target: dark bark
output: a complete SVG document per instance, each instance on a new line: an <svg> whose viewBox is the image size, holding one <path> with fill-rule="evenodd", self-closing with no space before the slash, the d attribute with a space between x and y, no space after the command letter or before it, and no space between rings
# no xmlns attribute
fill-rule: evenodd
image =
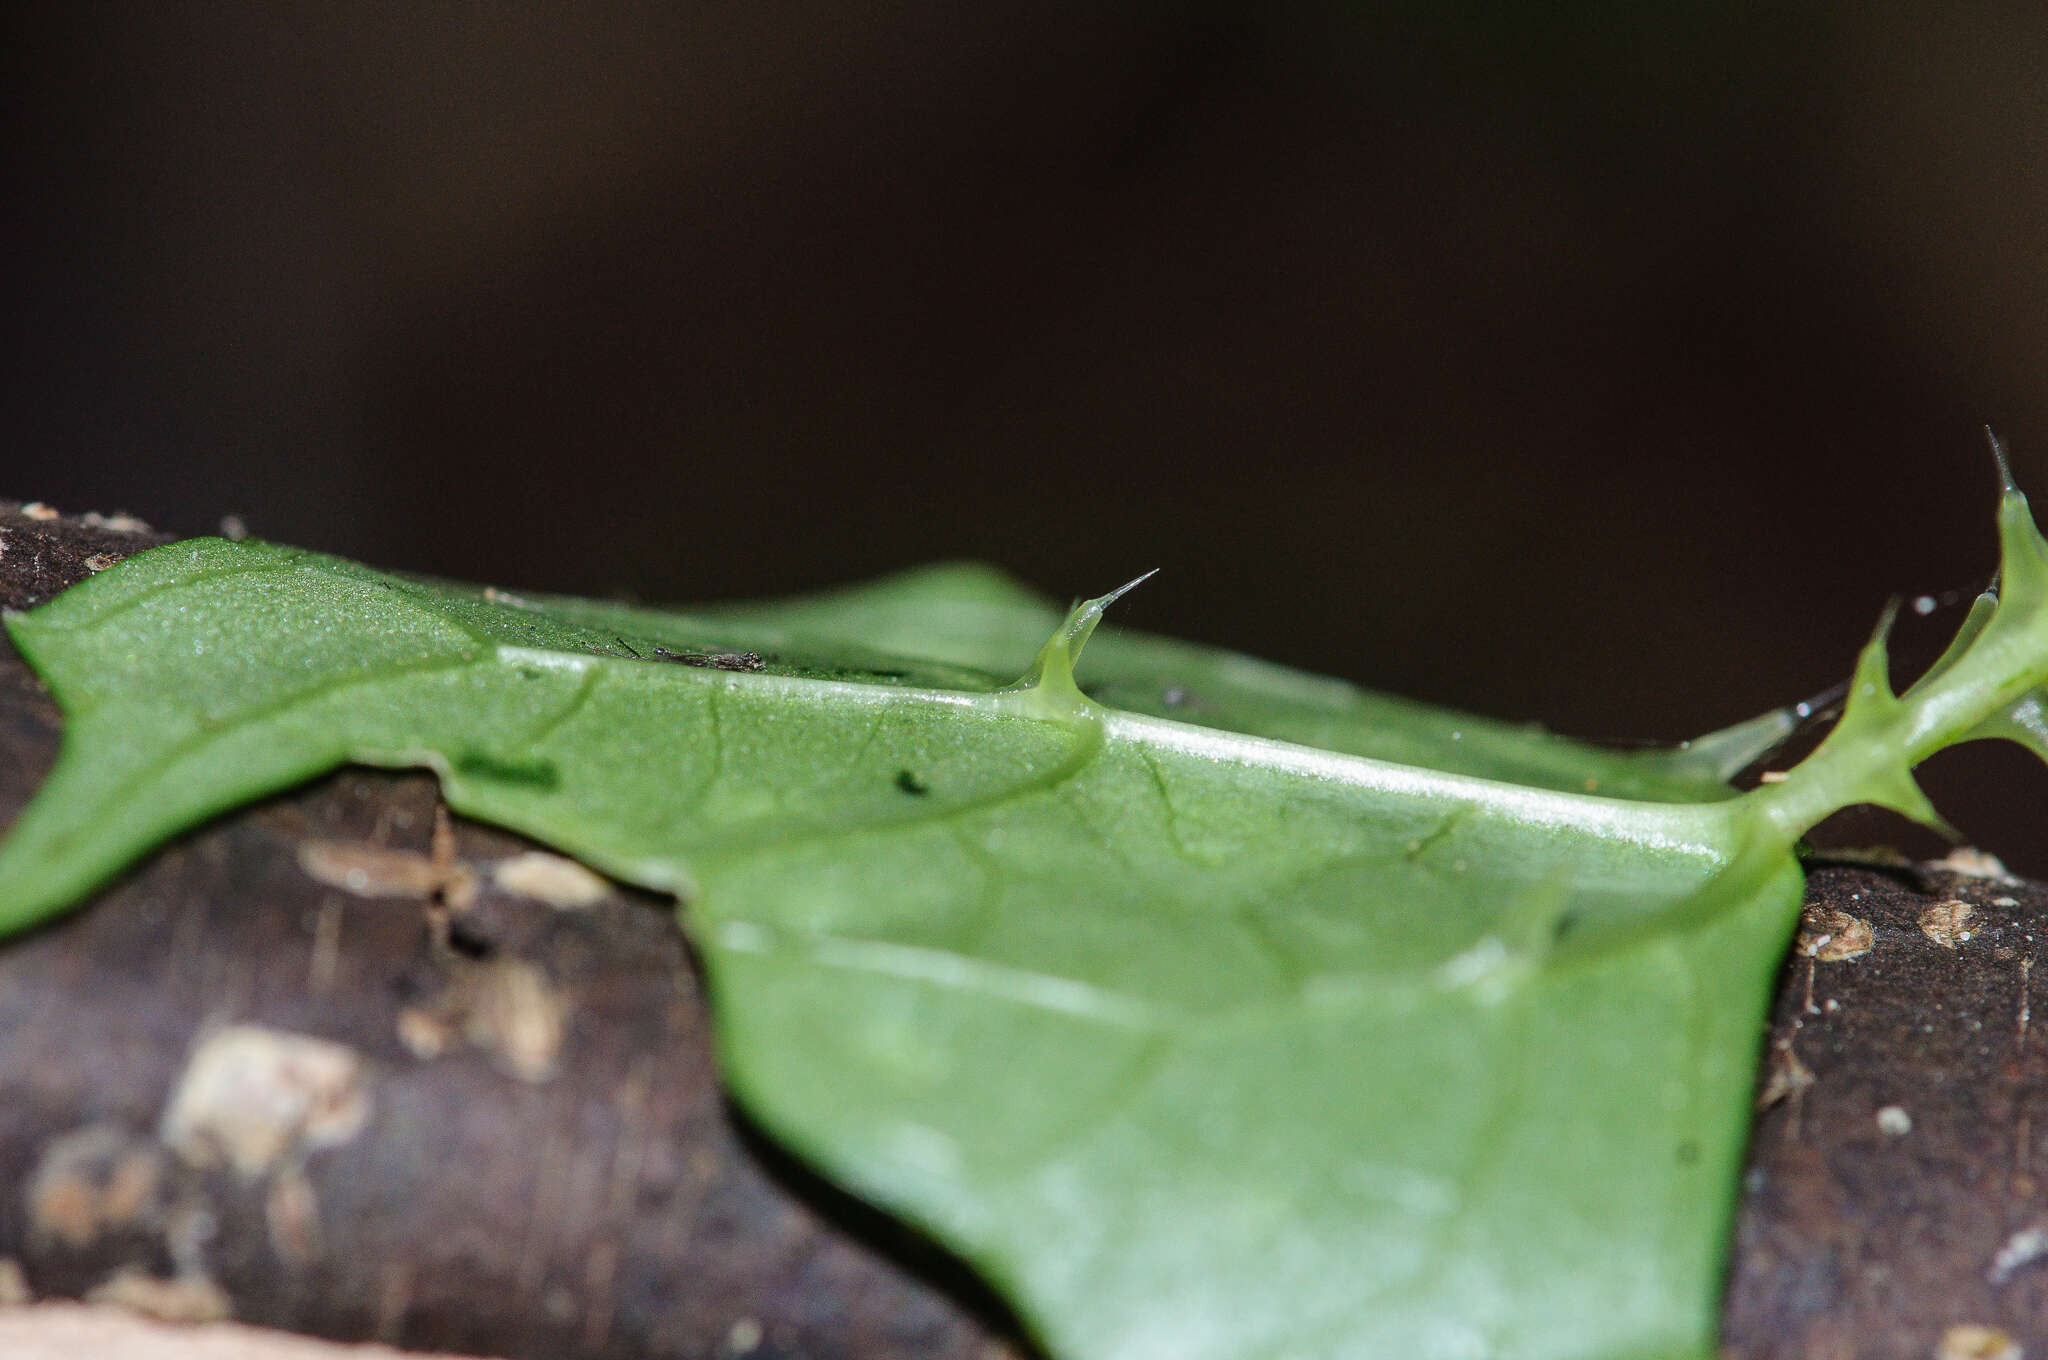
<svg viewBox="0 0 2048 1360"><path fill-rule="evenodd" d="M1753 1131L1727 1307L1727 1341L1737 1356L1790 1360L2018 1356L1975 1327L2000 1331L2030 1356L2048 1348L2048 1050L2028 1000L2048 887L1983 875L1982 867L1958 855L1934 864L1815 863L1809 875L1804 942L1781 974L1762 1070L1760 1098L1769 1100ZM1869 951L1856 955L1861 929L1850 922L1868 923ZM1955 925L1957 902L1969 907L1968 919Z"/></svg>
<svg viewBox="0 0 2048 1360"><path fill-rule="evenodd" d="M736 1124L716 1084L695 971L663 902L611 886L592 904L567 908L485 871L533 847L457 818L440 846L430 778L348 771L224 818L153 856L83 910L0 951L0 1267L16 1262L36 1295L117 1294L165 1311L212 1312L333 1337L524 1356L985 1356L1016 1346L1000 1311L953 1263L801 1173ZM1727 1352L1742 1357L1928 1356L1956 1326L1998 1327L2033 1354L2048 1348L2048 1034L2034 1036L2027 995L2044 887L1904 862L1816 864L1809 887L1810 948L1787 963L1776 1002L1727 1305ZM149 533L32 516L0 503L0 604L20 609L154 541ZM11 650L0 649L0 825L12 820L54 759L59 722L47 697ZM233 1120L255 1092L211 1095L195 1073L233 1068L278 1106L268 1121Z"/></svg>

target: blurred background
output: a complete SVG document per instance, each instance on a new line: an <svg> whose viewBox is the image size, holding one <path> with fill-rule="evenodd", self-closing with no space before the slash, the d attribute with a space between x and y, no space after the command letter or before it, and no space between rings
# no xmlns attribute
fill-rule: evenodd
<svg viewBox="0 0 2048 1360"><path fill-rule="evenodd" d="M1679 738L1812 693L1843 677L1886 596L1975 589L1993 566L1987 421L2011 442L2022 481L2048 490L2048 10L1982 5L1128 3L1121 5L339 6L169 0L148 6L25 5L6 21L7 170L3 494L208 533L229 513L262 536L469 580L664 601L790 592L942 557L984 557L1063 597L1165 569L1118 610L1123 622L1229 645L1376 686L1601 738ZM1977 748L1934 761L1929 790L1973 839L2048 874L2048 777L2015 750ZM1931 659L1957 609L1905 620L1901 664Z"/></svg>

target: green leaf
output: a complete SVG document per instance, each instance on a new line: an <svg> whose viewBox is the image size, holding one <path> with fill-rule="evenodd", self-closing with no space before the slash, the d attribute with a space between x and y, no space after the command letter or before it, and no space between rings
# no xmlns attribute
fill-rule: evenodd
<svg viewBox="0 0 2048 1360"><path fill-rule="evenodd" d="M1931 816L1906 771L1933 750L1971 735L2036 730L2048 667L2048 576L2023 498L2007 492L2005 598L1983 606L1938 669L1898 696L1872 643L1838 731L1784 781L1738 797L1723 781L1790 730L1777 713L1669 752L1619 753L1398 700L1221 652L1094 627L1109 596L1062 613L986 568L951 565L799 600L675 613L418 582L274 545L196 539L142 555L7 623L67 717L60 764L0 849L0 931L25 928L70 905L163 839L226 808L349 762L435 769L451 807L545 840L627 881L676 893L708 971L727 1080L760 1122L832 1179L928 1230L988 1275L1053 1354L1068 1357L1707 1356L1767 990L1800 902L1796 837L1835 806L1870 798Z"/></svg>

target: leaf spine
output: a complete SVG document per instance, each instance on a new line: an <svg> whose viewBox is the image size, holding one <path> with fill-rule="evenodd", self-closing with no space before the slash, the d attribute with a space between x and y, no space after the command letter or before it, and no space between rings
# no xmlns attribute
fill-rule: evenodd
<svg viewBox="0 0 2048 1360"><path fill-rule="evenodd" d="M999 696L1006 708L1026 715L1076 725L1098 725L1099 706L1080 690L1073 675L1081 653L1109 605L1158 572L1156 567L1104 595L1077 602L1040 651L1027 673Z"/></svg>

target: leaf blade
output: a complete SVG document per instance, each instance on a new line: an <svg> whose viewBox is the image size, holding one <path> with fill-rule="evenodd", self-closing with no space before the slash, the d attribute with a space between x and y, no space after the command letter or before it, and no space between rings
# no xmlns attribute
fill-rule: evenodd
<svg viewBox="0 0 2048 1360"><path fill-rule="evenodd" d="M434 768L451 806L544 839L622 877L689 897L686 922L705 948L731 1080L775 1131L840 1181L929 1226L1003 1283L1055 1350L1066 1354L1334 1354L1369 1345L1588 1355L1701 1352L1710 1343L1718 1242L1743 1124L1749 1062L1724 1056L1756 1014L1797 891L1788 857L1754 880L1717 881L1734 861L1729 804L1596 797L1492 777L1565 756L1604 771L1595 751L1504 728L1430 768L1284 741L1304 723L1363 734L1398 708L1236 658L1104 634L1112 680L1143 688L1194 673L1232 709L1205 725L1064 701L1032 716L967 654L907 659L814 626L825 659L796 654L797 632L599 605L574 608L396 578L266 545L197 544L149 555L9 627L67 702L66 754L46 796L0 848L0 927L25 923L183 824L346 761ZM1583 997L1648 999L1679 976L1708 976L1610 1052L1621 1010ZM650 660L657 646L700 657L756 645L785 652L745 672ZM1580 925L1683 917L1692 924L1579 948ZM1654 1089L1676 1062L1698 1070L1678 1104L1614 1094ZM979 1081L970 1059L997 1050L1032 1080ZM1680 1120L1703 1129L1686 1170L1671 1164ZM32 817L98 831L71 849ZM1527 1069L1562 1071L1592 1055L1579 1077L1531 1084ZM1497 1110L1512 1097L1532 1111L1523 1136Z"/></svg>

